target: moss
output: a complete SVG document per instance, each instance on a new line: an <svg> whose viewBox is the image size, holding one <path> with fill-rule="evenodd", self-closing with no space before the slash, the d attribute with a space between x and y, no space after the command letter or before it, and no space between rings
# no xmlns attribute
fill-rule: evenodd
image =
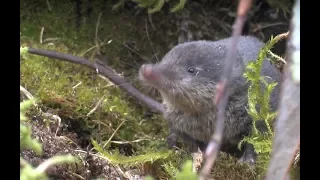
<svg viewBox="0 0 320 180"><path fill-rule="evenodd" d="M222 179L231 180L235 179L248 180L253 180L257 179L256 169L251 167L246 164L242 164L238 163L236 158L225 153L220 152L214 165L212 169L210 177L214 179ZM163 164L164 169L167 174L159 179L178 179L186 176L190 177L192 173L192 169L190 166L191 157L184 154L175 154L175 157L180 157L174 159L176 160L167 161Z"/></svg>
<svg viewBox="0 0 320 180"><path fill-rule="evenodd" d="M142 111L139 106L132 101L128 101L129 98L118 87L107 81L97 76L95 72L88 69L82 66L34 55L23 54L20 66L21 78L21 86L25 87L31 94L39 100L40 108L45 112L50 111L59 115L64 124L71 125L70 129L79 135L87 131L84 136L91 135L86 138L98 139L101 144L108 140L111 135L115 132L113 140L124 141L129 141L143 139L148 139L137 143L133 143L135 155L153 152L164 147L163 138L166 131L162 131L165 122L157 116L152 116L149 121L142 116ZM99 2L94 2L93 7L95 7L91 19L81 25L80 29L75 29L73 4L69 1L63 3L51 2L52 13L46 6L38 2L32 1L28 3L21 3L21 9L29 11L33 13L26 14L23 10L24 17L21 17L21 36L20 41L22 46L52 50L79 56L83 55L91 60L93 56L93 51L86 51L95 45L95 26L97 18L100 12ZM113 42L101 48L101 51L108 55L109 59L116 59L108 62L114 67L125 66L114 60L125 59L126 55L123 51L128 51L119 41L130 39L140 39L143 34L136 29L132 28L137 21L132 17L130 21L126 15L122 16L106 11L104 16L109 18L102 18L99 26L100 38L107 41L113 39ZM42 45L39 39L42 26L44 28L43 39L55 38L59 40L45 41ZM98 109L88 116L87 115L96 105L102 97L103 101ZM122 121L126 121L116 133L115 130ZM36 3L44 8L38 9ZM141 45L144 42L138 41Z"/></svg>

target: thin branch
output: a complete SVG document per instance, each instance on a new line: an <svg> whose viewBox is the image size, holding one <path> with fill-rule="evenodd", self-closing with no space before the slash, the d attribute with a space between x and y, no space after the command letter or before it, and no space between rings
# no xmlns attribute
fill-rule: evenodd
<svg viewBox="0 0 320 180"><path fill-rule="evenodd" d="M89 116L98 109L101 105L105 96L106 95L103 95L93 109L91 110L90 111L87 115L88 116Z"/></svg>
<svg viewBox="0 0 320 180"><path fill-rule="evenodd" d="M80 82L71 88L73 89L73 90L77 88L78 86L82 84L82 82Z"/></svg>
<svg viewBox="0 0 320 180"><path fill-rule="evenodd" d="M120 124L109 138L105 144L103 146L104 149L109 143L116 133L120 128L123 124L123 123L127 121L122 121Z"/></svg>
<svg viewBox="0 0 320 180"><path fill-rule="evenodd" d="M275 131L275 135L273 143L272 152L270 163L268 168L266 180L270 180L277 179L281 180L290 179L289 172L300 144L300 0L296 0L293 10L293 17L291 23L289 38L287 45L287 64L284 73L284 79L282 83L282 90L281 94L277 120L276 119Z"/></svg>
<svg viewBox="0 0 320 180"><path fill-rule="evenodd" d="M110 67L106 66L101 62L100 61L94 62L92 62L84 58L79 57L67 54L60 53L53 51L44 50L40 49L28 48L28 52L31 54L39 55L43 56L73 63L83 65L89 68L106 77L112 82L133 97L158 113L163 113L164 111L164 106L160 103L156 101L148 96L142 93L138 90L131 84L115 73L113 71Z"/></svg>
<svg viewBox="0 0 320 180"><path fill-rule="evenodd" d="M201 171L199 176L199 180L204 180L210 173L212 167L220 149L220 148L224 126L225 110L228 102L229 94L228 90L232 71L233 66L236 59L236 47L238 39L241 34L246 18L248 12L252 4L252 0L240 0L238 7L236 20L233 26L232 40L230 42L228 51L226 57L226 65L221 79L218 85L217 94L215 101L218 109L217 120L215 130L211 140L208 145L208 146L204 155L206 160L204 165Z"/></svg>

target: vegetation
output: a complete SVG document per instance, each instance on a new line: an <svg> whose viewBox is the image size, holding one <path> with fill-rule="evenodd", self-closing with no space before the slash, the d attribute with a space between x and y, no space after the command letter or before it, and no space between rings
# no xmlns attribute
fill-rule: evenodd
<svg viewBox="0 0 320 180"><path fill-rule="evenodd" d="M140 7L145 8L149 11L147 12L152 14L161 10L165 3L171 2L173 1L167 0L131 0L136 3L140 6ZM184 4L185 5L187 0L179 0L179 3L175 4L174 7L172 7L170 11L172 12L176 12L184 8ZM120 0L117 4L113 6L113 8L114 10L120 7L124 7L123 6L126 0Z"/></svg>
<svg viewBox="0 0 320 180"><path fill-rule="evenodd" d="M277 83L273 82L269 83L267 79L268 77L261 76L261 72L263 61L267 58L268 52L273 46L273 45L279 41L279 38L271 38L261 50L258 57L257 61L252 61L246 66L246 70L244 74L250 84L248 91L248 104L249 106L247 110L249 114L253 120L253 130L250 136L244 138L244 140L239 143L239 148L243 142L247 142L252 143L254 147L256 152L258 153L258 157L257 161L260 173L265 173L270 157L272 146L272 141L274 137L274 131L272 125L277 113L270 110L270 96ZM267 128L267 132L262 132L257 128L256 123L261 120L263 120ZM262 87L266 87L264 91Z"/></svg>
<svg viewBox="0 0 320 180"><path fill-rule="evenodd" d="M196 174L192 172L190 161L191 157L182 150L172 152L165 148L166 123L161 116L153 115L149 117L144 116L145 110L139 106L130 98L110 82L97 76L95 72L81 66L24 53L25 49L21 48L21 85L25 88L39 100L38 106L42 111L57 114L68 127L68 131L72 131L85 140L85 145L91 144L107 161L115 165L128 168L137 167L142 171L147 171L145 166L149 165L157 171L150 175L162 179L182 179L186 176L196 178ZM146 26L126 12L121 15L106 10L98 25L96 20L100 13L102 2L94 1L91 18L84 18L80 28L73 23L76 19L72 2L61 3L50 1L50 8L43 2L28 1L28 3L21 2L21 31L20 41L22 47L31 47L52 50L84 57L93 61L98 51L108 56L107 63L127 78L134 82L137 68L142 60L153 55L143 30ZM264 77L260 77L261 64L268 50L277 42L273 38L261 52L257 62L249 64L245 76L251 83L249 94L250 105L248 109L254 120L264 120L269 126L268 134L262 134L254 129L252 135L244 140L253 143L259 154L259 167L261 171L255 172L245 165L236 163L237 160L223 153L220 154L213 173L213 177L228 179L254 179L258 174L262 173L269 158L273 134L271 125L276 112L270 112L268 101L270 93L276 84L269 84L264 81ZM31 130L28 125L21 123L20 131L22 148L32 148L36 152L41 153L42 145L31 138ZM22 159L20 160L24 165L21 170L23 179L35 179L39 177L46 177L43 171L39 171ZM157 0L151 1L135 0L142 8L148 8L149 13L158 12L168 0ZM128 52L125 41L134 41L137 49L141 49L138 56ZM171 0L172 5L171 12L176 12L184 7L186 0L175 1ZM28 101L21 104L21 112L25 112L32 102ZM115 9L122 6L125 0L120 0L116 6L109 4L105 5ZM266 92L261 92L260 86L261 82L268 87ZM27 114L27 117L39 113L31 109ZM60 156L47 160L60 163ZM67 162L75 161L71 156L67 156ZM158 49L165 51L166 47L159 45ZM21 114L21 120L26 121L25 115ZM261 108L257 111L256 104L261 104ZM98 104L98 108L93 110Z"/></svg>
<svg viewBox="0 0 320 180"><path fill-rule="evenodd" d="M161 11L166 2L172 5L174 3L173 7L171 7L170 12L174 13L183 9L187 2L187 0L119 0L119 2L115 5L113 6L113 10L115 10L124 6L124 3L127 1L131 1L137 3L140 7L145 8L147 9L150 14ZM267 3L271 6L282 10L286 14L290 12L291 10L292 5L292 1L290 0L283 0L279 1L273 0L267 0ZM209 2L204 2L207 0L203 0L203 3L211 3ZM211 1L213 0L209 0Z"/></svg>
<svg viewBox="0 0 320 180"><path fill-rule="evenodd" d="M23 180L31 180L44 179L48 179L46 175L45 171L49 166L58 164L71 162L76 161L74 157L70 155L60 155L62 156L57 156L49 158L49 159L44 162L42 162L39 166L35 168L26 161L21 157L20 158L20 163L22 167L21 171L20 172L20 179ZM25 116L24 112L34 103L33 99L25 101L24 101L20 103L20 149L24 149L28 148L33 150L37 153L35 154L41 155L42 153L42 147L40 143L36 139L32 139L31 134L31 128L23 123L23 121L27 121L29 119Z"/></svg>

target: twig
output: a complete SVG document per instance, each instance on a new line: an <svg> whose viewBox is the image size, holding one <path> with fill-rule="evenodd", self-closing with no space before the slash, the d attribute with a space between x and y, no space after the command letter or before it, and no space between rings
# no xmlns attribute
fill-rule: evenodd
<svg viewBox="0 0 320 180"><path fill-rule="evenodd" d="M105 148L105 147L111 140L114 136L117 131L118 131L125 121L122 121L120 124L109 138L105 144L104 143L103 148Z"/></svg>
<svg viewBox="0 0 320 180"><path fill-rule="evenodd" d="M102 46L109 44L113 41L111 40L109 40L106 44L104 40L102 43L101 43L97 45L95 45L91 47L82 53L81 52L80 57L83 57L85 54L94 49L96 48L99 49L95 51L95 52L99 50ZM106 39L110 38L112 36L108 36Z"/></svg>
<svg viewBox="0 0 320 180"><path fill-rule="evenodd" d="M136 139L138 140L128 141L110 141L110 143L121 144L130 144L143 141L153 141L150 139Z"/></svg>
<svg viewBox="0 0 320 180"><path fill-rule="evenodd" d="M218 85L217 91L217 95L215 101L218 109L217 120L215 130L211 140L208 145L208 146L204 155L206 160L204 165L201 171L199 176L199 180L205 180L209 174L220 149L220 148L224 126L225 109L228 102L228 98L229 94L228 89L230 81L232 70L233 65L235 60L236 47L238 39L241 34L246 18L248 12L252 4L252 0L240 0L238 7L236 20L233 26L232 41L230 42L228 51L226 57L226 65L221 79Z"/></svg>
<svg viewBox="0 0 320 180"><path fill-rule="evenodd" d="M98 76L104 80L109 84L107 85L105 86L107 87L114 86L114 84L107 78L106 77L99 74Z"/></svg>
<svg viewBox="0 0 320 180"><path fill-rule="evenodd" d="M104 99L105 95L103 95L103 98L102 96L96 105L87 115L88 116L89 116L95 111L96 111L97 108L100 107L101 104L103 99Z"/></svg>
<svg viewBox="0 0 320 180"><path fill-rule="evenodd" d="M78 87L78 86L82 84L82 82L80 82L71 88L73 89L73 90Z"/></svg>
<svg viewBox="0 0 320 180"><path fill-rule="evenodd" d="M97 45L95 45L91 47L85 51L80 55L81 57L85 55L87 53L93 49L98 48Z"/></svg>
<svg viewBox="0 0 320 180"><path fill-rule="evenodd" d="M44 27L42 26L40 34L40 44L43 44L43 37Z"/></svg>
<svg viewBox="0 0 320 180"><path fill-rule="evenodd" d="M272 152L270 163L268 168L266 180L271 180L275 179L284 180L290 178L289 171L294 160L295 156L300 144L300 0L296 0L293 10L293 17L291 21L291 28L289 38L287 45L287 64L284 73L284 78L282 85L281 97L279 107L275 128L275 135L273 143Z"/></svg>
<svg viewBox="0 0 320 180"><path fill-rule="evenodd" d="M61 125L61 118L59 116L49 113L42 113L43 116L50 118L56 121L58 121L58 126L55 132L55 136L56 138L59 129Z"/></svg>
<svg viewBox="0 0 320 180"><path fill-rule="evenodd" d="M60 39L61 38L48 38L46 39L45 40L44 38L43 43L50 41L56 41Z"/></svg>
<svg viewBox="0 0 320 180"><path fill-rule="evenodd" d="M52 11L49 0L46 0L47 5L50 12Z"/></svg>
<svg viewBox="0 0 320 180"><path fill-rule="evenodd" d="M95 70L100 74L106 77L116 85L117 85L131 96L135 98L140 102L141 102L158 113L163 113L164 111L164 106L158 102L146 95L142 93L138 90L131 84L127 82L121 77L115 73L113 71L110 67L103 65L103 63L99 61L95 62L91 62L88 60L84 58L74 56L67 54L60 53L53 51L44 50L31 48L28 48L28 52L31 54L39 55L51 58L53 58L73 63L83 65L93 70Z"/></svg>

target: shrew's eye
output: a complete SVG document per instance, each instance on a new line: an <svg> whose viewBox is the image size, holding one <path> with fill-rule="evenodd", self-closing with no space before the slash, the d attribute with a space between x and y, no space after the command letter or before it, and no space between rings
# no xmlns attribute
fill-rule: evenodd
<svg viewBox="0 0 320 180"><path fill-rule="evenodd" d="M189 74L190 73L194 73L195 72L194 68L190 67L188 69Z"/></svg>

